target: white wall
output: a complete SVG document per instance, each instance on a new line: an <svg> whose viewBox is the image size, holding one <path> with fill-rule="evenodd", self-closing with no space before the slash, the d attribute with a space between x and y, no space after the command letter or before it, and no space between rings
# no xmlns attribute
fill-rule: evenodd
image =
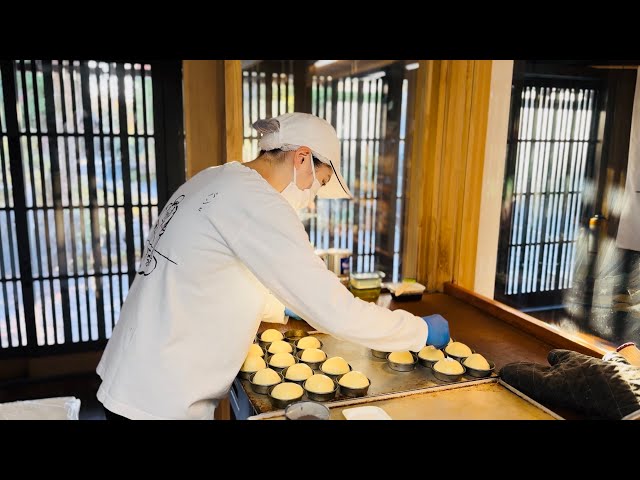
<svg viewBox="0 0 640 480"><path fill-rule="evenodd" d="M500 223L500 215L506 158L506 152L513 71L513 60L498 60L493 62L491 84L491 89L483 177L483 182L480 213L474 289L478 294L493 298L494 292Z"/></svg>

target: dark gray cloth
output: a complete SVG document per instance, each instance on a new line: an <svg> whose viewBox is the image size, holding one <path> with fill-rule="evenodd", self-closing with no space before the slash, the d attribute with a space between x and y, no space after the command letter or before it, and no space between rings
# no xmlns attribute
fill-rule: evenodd
<svg viewBox="0 0 640 480"><path fill-rule="evenodd" d="M549 366L528 362L517 362L506 365L501 369L500 375L503 380L531 398L549 406L565 407L581 413L590 418L620 419L640 409L640 367L631 366L623 356L613 352L600 359L568 350L557 349L550 351L548 358Z"/></svg>

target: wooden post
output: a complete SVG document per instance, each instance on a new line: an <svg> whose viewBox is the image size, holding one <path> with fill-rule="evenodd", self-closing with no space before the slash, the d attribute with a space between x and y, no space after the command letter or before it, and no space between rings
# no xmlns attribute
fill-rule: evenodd
<svg viewBox="0 0 640 480"><path fill-rule="evenodd" d="M485 170L489 113L492 96L510 96L510 87L504 92L504 83L500 83L501 91L492 91L492 74L494 61L439 61L421 61L416 80L415 101L411 155L411 174L408 180L407 207L407 226L404 265L405 277L415 277L431 291L442 291L443 283L451 281L471 289L475 285L481 205L485 184L491 184L501 172ZM506 124L499 124L504 140L492 138L491 142L506 142ZM504 155L499 160L495 154L491 159L504 165Z"/></svg>
<svg viewBox="0 0 640 480"><path fill-rule="evenodd" d="M238 60L224 60L225 93L225 120L226 134L225 138L226 144L226 161L242 161L243 130L242 89L242 77L241 62Z"/></svg>
<svg viewBox="0 0 640 480"><path fill-rule="evenodd" d="M242 160L242 85L240 60L187 60L183 62L184 107L186 142L186 161L187 179L209 166L220 165L228 161Z"/></svg>

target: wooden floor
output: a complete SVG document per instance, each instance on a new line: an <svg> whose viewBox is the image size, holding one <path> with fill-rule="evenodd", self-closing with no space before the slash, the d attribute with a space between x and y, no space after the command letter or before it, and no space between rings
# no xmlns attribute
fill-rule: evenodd
<svg viewBox="0 0 640 480"><path fill-rule="evenodd" d="M73 396L81 400L81 406L79 416L80 420L106 420L101 404L95 396L100 384L100 378L95 373L38 380L17 380L0 382L0 403L22 400L67 396Z"/></svg>

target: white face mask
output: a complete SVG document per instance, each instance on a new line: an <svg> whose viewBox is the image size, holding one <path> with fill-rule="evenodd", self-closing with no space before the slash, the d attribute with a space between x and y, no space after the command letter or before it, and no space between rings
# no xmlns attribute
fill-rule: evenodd
<svg viewBox="0 0 640 480"><path fill-rule="evenodd" d="M293 171L293 180L281 193L294 209L299 210L308 207L312 202L321 186L320 182L316 178L315 173L315 169L312 155L309 155L312 172L314 180L310 188L303 190L298 187L296 181L296 170L295 165Z"/></svg>

